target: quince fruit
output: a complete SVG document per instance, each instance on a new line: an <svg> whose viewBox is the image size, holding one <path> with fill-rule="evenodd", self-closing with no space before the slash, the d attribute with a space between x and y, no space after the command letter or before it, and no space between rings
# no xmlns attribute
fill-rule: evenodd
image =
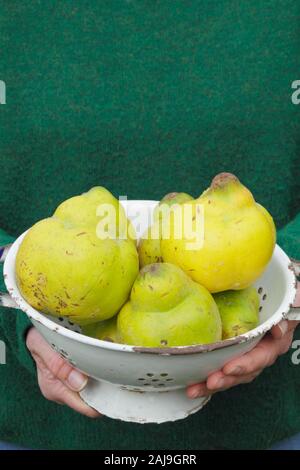
<svg viewBox="0 0 300 470"><path fill-rule="evenodd" d="M259 297L255 287L250 287L245 289L237 291L230 290L225 292L221 292L213 295L214 299L217 304L222 321L222 339L228 339L245 333L257 327L259 323Z"/></svg>
<svg viewBox="0 0 300 470"><path fill-rule="evenodd" d="M249 286L262 274L272 255L275 246L276 232L273 220L267 210L255 201L252 194L245 186L241 184L237 177L229 173L221 173L214 178L211 185L198 199L185 203L183 207L190 206L190 219L182 216L182 237L176 236L176 220L180 220L180 206L170 215L170 238L162 238L160 246L164 262L173 263L185 271L193 280L198 282L213 293L228 290L236 290L243 289ZM197 214L202 214L201 225L196 223ZM202 237L198 231L202 231Z"/></svg>
<svg viewBox="0 0 300 470"><path fill-rule="evenodd" d="M138 247L139 259L141 268L148 264L151 264L159 262L163 262L160 245L162 234L162 227L166 220L168 220L170 207L180 204L184 204L185 202L193 200L192 196L185 193L180 193L172 192L163 197L154 211L154 222L145 232L142 236L139 242Z"/></svg>
<svg viewBox="0 0 300 470"><path fill-rule="evenodd" d="M117 328L117 317L115 316L110 319L88 325L82 327L82 334L98 339L111 342L117 343L121 342L119 334Z"/></svg>
<svg viewBox="0 0 300 470"><path fill-rule="evenodd" d="M222 330L221 320L216 303L207 289L191 280L182 270L172 264L164 263L156 263L145 266L140 272L132 288L130 299L122 308L118 315L117 326L123 343L133 345L149 347L167 347L200 344L210 343L221 340Z"/></svg>
<svg viewBox="0 0 300 470"><path fill-rule="evenodd" d="M103 187L95 187L86 193L68 199L59 206L51 217L39 221L26 234L19 248L16 259L16 276L21 293L28 303L39 311L58 317L68 317L72 322L82 325L105 320L115 315L127 299L138 271L138 256L136 248L134 231L117 199Z"/></svg>

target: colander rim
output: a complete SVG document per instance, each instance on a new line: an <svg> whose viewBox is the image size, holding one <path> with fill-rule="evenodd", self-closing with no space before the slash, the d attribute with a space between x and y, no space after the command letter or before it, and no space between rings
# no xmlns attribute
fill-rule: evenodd
<svg viewBox="0 0 300 470"><path fill-rule="evenodd" d="M14 261L19 246L27 231L26 231L18 237L12 245L5 260L3 272L5 284L10 295L22 311L26 313L30 320L38 323L51 330L68 338L85 344L115 351L142 353L161 355L182 355L200 353L204 353L236 345L250 340L265 334L275 325L287 316L296 294L296 276L291 266L292 264L290 259L284 251L277 244L272 255L279 258L281 263L285 265L285 274L287 282L291 289L287 289L284 297L278 309L271 317L254 329L244 334L228 339L212 343L206 344L169 347L160 348L156 347L147 347L127 345L105 341L90 337L69 329L56 323L42 313L30 306L20 294L15 278ZM152 204L157 201L128 201L126 202L148 203Z"/></svg>

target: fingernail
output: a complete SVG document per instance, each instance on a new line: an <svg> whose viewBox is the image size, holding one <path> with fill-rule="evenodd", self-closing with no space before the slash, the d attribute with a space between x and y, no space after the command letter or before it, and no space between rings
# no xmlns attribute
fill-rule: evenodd
<svg viewBox="0 0 300 470"><path fill-rule="evenodd" d="M204 395L204 388L206 387L200 386L193 388L189 393L189 398L194 399L198 398Z"/></svg>
<svg viewBox="0 0 300 470"><path fill-rule="evenodd" d="M242 367L238 366L237 366L232 369L230 369L227 373L227 375L240 375L243 371Z"/></svg>
<svg viewBox="0 0 300 470"><path fill-rule="evenodd" d="M278 326L281 332L282 336L283 336L287 333L288 329L288 322L286 320L282 321L282 322L278 324Z"/></svg>
<svg viewBox="0 0 300 470"><path fill-rule="evenodd" d="M189 397L192 399L194 399L198 397L199 395L199 390L196 389L194 390L193 391L189 393Z"/></svg>
<svg viewBox="0 0 300 470"><path fill-rule="evenodd" d="M80 391L86 386L88 379L88 378L76 370L72 370L68 377L67 381L70 387L75 391Z"/></svg>
<svg viewBox="0 0 300 470"><path fill-rule="evenodd" d="M225 382L223 378L219 378L215 383L213 387L209 387L215 389L222 388Z"/></svg>

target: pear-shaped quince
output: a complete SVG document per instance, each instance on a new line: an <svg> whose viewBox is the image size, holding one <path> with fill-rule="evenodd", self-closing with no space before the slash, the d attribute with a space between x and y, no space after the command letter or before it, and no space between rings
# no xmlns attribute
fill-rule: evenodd
<svg viewBox="0 0 300 470"><path fill-rule="evenodd" d="M145 232L142 236L139 242L138 247L139 259L141 268L148 264L162 262L163 260L161 252L160 244L162 233L162 226L165 220L169 215L169 208L176 205L183 204L188 201L193 200L192 196L185 193L179 193L173 192L164 196L154 211L153 223Z"/></svg>
<svg viewBox="0 0 300 470"><path fill-rule="evenodd" d="M228 291L218 293L213 296L218 306L220 315L222 320L222 338L225 339L231 338L247 332L257 327L259 323L259 297L255 287L250 287L245 289L237 291L230 290Z"/></svg>
<svg viewBox="0 0 300 470"><path fill-rule="evenodd" d="M162 238L160 247L164 261L176 264L186 272L191 278L207 288L211 292L218 292L230 289L236 290L245 288L252 284L263 272L273 253L276 237L275 227L272 217L260 204L256 203L251 193L234 175L227 173L222 173L214 178L210 187L199 198L185 204L184 207L190 206L191 219L184 217L181 237L175 236L176 220L180 219L177 212L182 208L176 207L177 213L171 214L170 223L170 237L166 239Z"/></svg>
<svg viewBox="0 0 300 470"><path fill-rule="evenodd" d="M34 225L25 236L19 248L16 259L16 274L20 291L29 304L38 310L59 317L67 317L73 322L81 325L92 323L110 318L117 312L127 299L132 285L138 272L138 257L134 239L126 238L126 232L134 238L133 229L127 220L123 209L111 193L102 187L96 187L85 193L67 200L58 207L52 217L42 220ZM111 211L106 218L107 211Z"/></svg>
<svg viewBox="0 0 300 470"><path fill-rule="evenodd" d="M82 334L98 339L111 342L117 343L121 342L120 336L117 329L117 316L110 318L110 319L88 325L82 327Z"/></svg>
<svg viewBox="0 0 300 470"><path fill-rule="evenodd" d="M221 321L217 306L212 296L205 288L191 280L184 272L174 265L166 263L155 263L144 267L140 272L132 288L130 299L123 307L118 315L118 330L123 343L148 347L166 347L209 343L221 340L222 330Z"/></svg>

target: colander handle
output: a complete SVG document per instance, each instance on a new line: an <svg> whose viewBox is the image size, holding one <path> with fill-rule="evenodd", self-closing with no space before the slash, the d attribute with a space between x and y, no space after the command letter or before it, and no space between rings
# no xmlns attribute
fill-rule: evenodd
<svg viewBox="0 0 300 470"><path fill-rule="evenodd" d="M287 316L288 321L289 320L293 320L300 321L300 300L296 301L296 299L294 303L291 307L290 311ZM294 271L296 276L300 276L300 262L299 260L291 259L292 265ZM299 283L298 281L298 285L299 287Z"/></svg>
<svg viewBox="0 0 300 470"><path fill-rule="evenodd" d="M14 308L19 309L18 305L16 303L10 296L8 293L0 291L0 306L10 308Z"/></svg>
<svg viewBox="0 0 300 470"><path fill-rule="evenodd" d="M300 304L298 300L298 303L291 306L291 308L287 316L288 321L289 320L293 320L300 321Z"/></svg>
<svg viewBox="0 0 300 470"><path fill-rule="evenodd" d="M0 291L0 306L12 308L19 308L18 306L8 293ZM3 263L11 246L11 244L6 244L8 245L0 246L0 263Z"/></svg>
<svg viewBox="0 0 300 470"><path fill-rule="evenodd" d="M9 250L12 245L13 244L6 244L8 245L0 246L0 263L3 263L4 262Z"/></svg>
<svg viewBox="0 0 300 470"><path fill-rule="evenodd" d="M292 307L290 311L287 316L287 319L290 320L300 321L300 308L298 307Z"/></svg>

